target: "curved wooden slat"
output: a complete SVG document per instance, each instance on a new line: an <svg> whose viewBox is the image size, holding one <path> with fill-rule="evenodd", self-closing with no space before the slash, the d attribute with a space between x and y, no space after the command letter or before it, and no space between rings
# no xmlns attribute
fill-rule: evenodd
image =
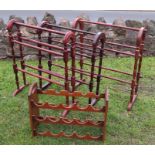
<svg viewBox="0 0 155 155"><path fill-rule="evenodd" d="M89 92L85 94L80 91L75 91L71 93L66 90L61 90L60 92L56 92L54 89L51 89L42 91L38 92L41 94L46 94L56 96L67 96L80 97L93 98L97 98L100 96L98 95L97 95L93 92Z"/></svg>
<svg viewBox="0 0 155 155"><path fill-rule="evenodd" d="M73 125L88 126L92 126L101 127L105 124L104 123L103 121L99 121L95 122L91 120L87 120L83 121L80 120L75 118L71 120L70 120L66 118L61 118L63 117L58 118L49 116L43 116L45 117L41 116L33 116L34 119L40 123L46 123L50 124L48 123L55 124L60 124Z"/></svg>
<svg viewBox="0 0 155 155"><path fill-rule="evenodd" d="M47 132L37 132L36 135L43 136L49 136L57 138L62 137L71 138L75 138L85 140L102 140L103 135L102 137L102 135L100 136L90 136L89 134L85 135L79 135L75 132L73 132L73 133L69 135L65 134L66 133L62 131L56 134L49 131L45 131Z"/></svg>
<svg viewBox="0 0 155 155"><path fill-rule="evenodd" d="M66 110L81 111L96 112L103 112L105 111L105 107L103 107L100 109L96 108L91 105L87 105L86 107L80 107L76 104L71 104L73 105L66 106L62 104L54 105L56 104L50 104L47 102L43 103L37 102L39 103L35 103L32 99L32 102L36 107L44 109L48 109L59 110Z"/></svg>

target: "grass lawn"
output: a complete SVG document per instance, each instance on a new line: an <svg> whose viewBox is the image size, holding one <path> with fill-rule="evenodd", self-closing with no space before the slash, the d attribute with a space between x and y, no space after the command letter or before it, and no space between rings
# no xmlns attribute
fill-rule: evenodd
<svg viewBox="0 0 155 155"><path fill-rule="evenodd" d="M130 86L121 83L106 79L102 79L101 86L102 86L101 90L104 90L108 86L110 93L109 109L107 125L107 134L105 144L155 144L155 57L145 57L143 60L142 70L142 74L143 78L140 80L140 84L139 93L138 97L132 111L128 113L126 110L129 99L130 90ZM0 62L0 144L58 144L103 144L102 142L92 141L85 141L73 139L62 138L40 137L36 137L32 138L31 133L29 122L28 102L27 97L28 92L29 88L28 87L15 97L11 96L16 87L12 68L12 61L5 60ZM105 65L109 67L114 67L126 71L131 71L133 66L133 59L127 58L107 58L103 60ZM77 128L78 131L81 135L88 131L94 133L92 134L97 134L98 130L95 130L90 127L85 129ZM67 130L68 132L73 130L73 128L67 129L67 127L59 125L51 128L56 132L59 130ZM127 76L123 76L120 74L112 73L112 74L108 71L102 73L108 75L108 74L130 80ZM33 82L38 80L28 76L28 81ZM83 117L82 113L74 115L80 118ZM37 64L37 62L30 61L27 63L33 64ZM85 92L86 88L82 85L81 90ZM94 119L101 116L93 115ZM54 63L63 63L60 60ZM92 117L92 114L86 114L91 117ZM46 65L46 61L46 60L42 62Z"/></svg>

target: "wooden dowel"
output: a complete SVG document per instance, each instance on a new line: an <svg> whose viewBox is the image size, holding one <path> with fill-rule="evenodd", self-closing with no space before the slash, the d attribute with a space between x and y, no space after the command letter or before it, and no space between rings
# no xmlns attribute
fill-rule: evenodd
<svg viewBox="0 0 155 155"><path fill-rule="evenodd" d="M16 25L23 26L30 28L31 28L44 31L53 33L61 35L65 35L67 33L63 32L50 29L44 28L37 26L25 24L26 23L15 22Z"/></svg>
<svg viewBox="0 0 155 155"><path fill-rule="evenodd" d="M30 75L34 77L40 78L46 81L56 84L60 86L64 86L64 85L56 81L43 77L38 75L39 74L31 73L29 72L19 68L17 68L17 70L25 73Z"/></svg>
<svg viewBox="0 0 155 155"><path fill-rule="evenodd" d="M112 45L121 46L122 47L129 48L136 49L136 46L132 46L130 45L117 43L108 41L105 41L105 44ZM83 39L91 41L93 41L93 39L88 37L83 37Z"/></svg>
<svg viewBox="0 0 155 155"><path fill-rule="evenodd" d="M51 51L47 49L42 48L35 46L25 43L17 41L18 40L13 40L13 42L19 44L32 48L46 52L59 56L61 56L62 58L63 54L53 51Z"/></svg>
<svg viewBox="0 0 155 155"><path fill-rule="evenodd" d="M50 74L59 78L64 79L65 79L65 77L59 74L52 71L47 70L38 68L39 67L36 67L25 64L24 66L25 66L32 69L39 70L47 74Z"/></svg>
<svg viewBox="0 0 155 155"><path fill-rule="evenodd" d="M131 75L132 77L133 74L127 72L121 71L115 69L104 67L100 67L103 69L116 72L128 75ZM91 66L91 64L85 63L83 64L90 66ZM99 66L94 66L97 68L99 68Z"/></svg>
<svg viewBox="0 0 155 155"><path fill-rule="evenodd" d="M85 20L81 20L81 22L93 24L106 26L107 27L119 28L129 30L138 31L141 29L139 28L130 27L124 26L114 25L101 22L94 22ZM146 31L146 30L145 29L145 31Z"/></svg>
<svg viewBox="0 0 155 155"><path fill-rule="evenodd" d="M59 50L63 50L63 48L58 46L53 45L46 43L35 40L23 37L21 37L23 40L31 42L42 45L42 46L46 46L52 48L58 49Z"/></svg>

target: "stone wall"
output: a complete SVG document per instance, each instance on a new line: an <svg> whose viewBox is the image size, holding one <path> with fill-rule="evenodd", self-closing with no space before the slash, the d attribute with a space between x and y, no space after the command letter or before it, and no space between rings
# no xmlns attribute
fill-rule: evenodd
<svg viewBox="0 0 155 155"><path fill-rule="evenodd" d="M122 18L118 18L113 21L114 26L115 25L119 25L133 27L142 27L142 26L146 27L148 31L146 37L145 44L145 48L144 55L155 55L155 21L147 19L142 22L133 20L127 20L125 22ZM99 26L95 26L90 24L86 24L85 26L85 30L95 32L101 31L106 33L107 38L108 38L114 41L126 43L131 43L135 42L135 35L133 32L129 30L127 31L115 29L108 29L105 27ZM11 57L10 47L9 47L7 35L8 37L8 34L6 28L6 24L2 18L0 18L0 59ZM21 22L24 22L28 24L34 25L38 25L38 22L36 17L30 16L32 17L27 17L27 19L25 22L22 18L12 15L8 18L11 19L15 19ZM37 37L35 31L29 28L25 28L21 27L21 31L25 36L32 37ZM54 16L50 13L46 12L42 20L47 20L51 23L56 24L56 20ZM72 22L64 18L63 19L62 18L58 24L57 22L58 25L70 27ZM38 52L29 48L24 48L25 52L23 52L27 55L34 55ZM104 17L100 17L99 16L98 21L106 23L106 21ZM88 16L84 14L81 14L80 17L85 18L83 19L89 20ZM47 36L46 32L44 35ZM18 57L18 53L16 56Z"/></svg>

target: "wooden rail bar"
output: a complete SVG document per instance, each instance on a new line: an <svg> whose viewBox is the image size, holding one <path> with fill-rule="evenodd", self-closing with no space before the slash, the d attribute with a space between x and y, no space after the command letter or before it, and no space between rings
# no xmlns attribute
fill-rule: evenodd
<svg viewBox="0 0 155 155"><path fill-rule="evenodd" d="M48 116L43 117L41 116L33 116L33 117L36 121L40 123L51 124L59 124L74 125L85 126L89 126L102 127L104 123L104 121L100 121L96 122L90 120L82 121L78 119L75 119L75 118L72 120L70 120L66 118L61 118L60 116L60 118Z"/></svg>
<svg viewBox="0 0 155 155"><path fill-rule="evenodd" d="M113 80L124 83L132 85L131 84L131 82L123 80L116 78L110 76L100 75L102 77ZM79 69L75 69L79 72L81 72L81 74L85 73L83 74L87 73L87 75L90 75L90 72L88 71L83 70ZM96 77L97 79L97 74L96 73L93 74L95 79Z"/></svg>
<svg viewBox="0 0 155 155"><path fill-rule="evenodd" d="M136 49L136 46L132 46L130 45L117 43L115 42L105 41L105 44L110 45L120 46L123 47L127 48ZM90 41L93 41L93 39L88 37L84 37L82 38Z"/></svg>
<svg viewBox="0 0 155 155"><path fill-rule="evenodd" d="M139 28L130 27L124 26L114 25L101 22L94 22L85 20L81 20L81 22L93 24L106 26L107 27L119 28L127 30L131 30L139 32L138 31L141 29ZM145 30L146 32L146 29Z"/></svg>
<svg viewBox="0 0 155 155"><path fill-rule="evenodd" d="M60 56L61 56L62 58L63 54L53 51L46 49L35 46L25 43L17 41L18 40L13 40L12 42L22 45L35 49L39 50L50 53L55 55Z"/></svg>
<svg viewBox="0 0 155 155"><path fill-rule="evenodd" d="M95 33L83 30L72 28L58 25L52 24L48 24L48 26L57 27L55 28L60 28L73 31L76 32L78 32L86 34L95 35Z"/></svg>
<svg viewBox="0 0 155 155"><path fill-rule="evenodd" d="M42 76L40 76L37 74L28 72L28 71L18 68L17 69L17 70L25 73L30 75L34 77L40 78L46 81L56 84L60 86L65 86L59 82L46 78Z"/></svg>
<svg viewBox="0 0 155 155"><path fill-rule="evenodd" d="M61 35L65 35L67 33L64 32L53 30L45 28L40 27L38 26L30 25L19 22L14 22L15 26L16 25L22 26L35 29L44 31L53 33Z"/></svg>
<svg viewBox="0 0 155 155"><path fill-rule="evenodd" d="M64 79L65 79L65 77L55 72L44 69L43 69L36 67L25 64L24 66L25 66L32 69L39 70L45 73L50 74L59 78Z"/></svg>
<svg viewBox="0 0 155 155"><path fill-rule="evenodd" d="M130 56L135 56L135 54L128 51L120 51L115 49L105 48L104 47L104 51L114 52L117 53ZM84 50L92 51L92 49L84 47L77 46L75 47L86 49ZM88 45L89 47L92 45ZM100 49L99 46L98 49ZM84 45L86 45L85 43ZM78 44L78 43L77 42L77 44Z"/></svg>
<svg viewBox="0 0 155 155"><path fill-rule="evenodd" d="M42 45L42 46L46 46L52 48L60 50L64 50L62 47L56 46L46 43L35 40L24 37L21 37L21 39L27 41L31 42Z"/></svg>
<svg viewBox="0 0 155 155"><path fill-rule="evenodd" d="M101 67L103 69L116 72L128 75L131 75L132 77L133 74L126 72L114 69L105 67ZM91 66L92 65L84 62L85 65ZM99 68L99 66L97 66L95 65L96 68Z"/></svg>

